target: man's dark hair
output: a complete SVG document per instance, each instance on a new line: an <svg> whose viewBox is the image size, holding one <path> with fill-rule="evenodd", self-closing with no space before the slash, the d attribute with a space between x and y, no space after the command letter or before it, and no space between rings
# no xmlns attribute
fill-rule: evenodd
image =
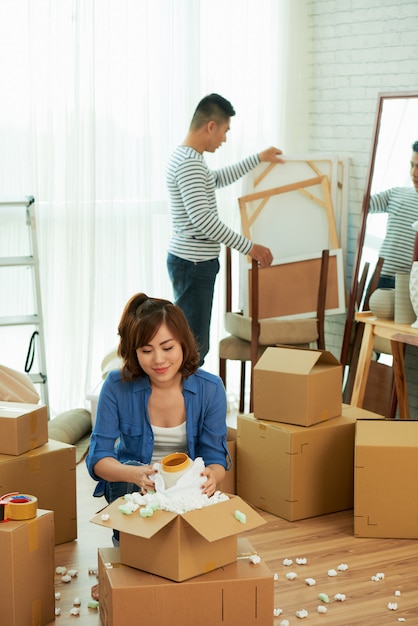
<svg viewBox="0 0 418 626"><path fill-rule="evenodd" d="M190 127L194 130L200 128L210 121L214 121L218 124L229 120L229 118L235 115L235 110L230 102L218 94L213 93L204 97L197 106L192 119Z"/></svg>
<svg viewBox="0 0 418 626"><path fill-rule="evenodd" d="M413 151L418 153L418 140L416 141L412 144L412 149Z"/></svg>

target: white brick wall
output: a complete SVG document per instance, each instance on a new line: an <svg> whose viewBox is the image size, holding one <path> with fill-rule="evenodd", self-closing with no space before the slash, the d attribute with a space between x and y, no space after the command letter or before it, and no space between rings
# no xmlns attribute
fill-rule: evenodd
<svg viewBox="0 0 418 626"><path fill-rule="evenodd" d="M351 165L349 200L349 232L347 274L347 285L349 289L361 215L362 201L366 180L378 94L383 92L408 91L418 92L418 0L305 0L308 29L307 51L308 65L306 70L308 110L307 152L333 152L350 157ZM418 352L407 349L408 381L411 394L411 412L418 417ZM327 345L336 355L340 355L344 320L341 316L327 322ZM411 132L418 135L418 128Z"/></svg>

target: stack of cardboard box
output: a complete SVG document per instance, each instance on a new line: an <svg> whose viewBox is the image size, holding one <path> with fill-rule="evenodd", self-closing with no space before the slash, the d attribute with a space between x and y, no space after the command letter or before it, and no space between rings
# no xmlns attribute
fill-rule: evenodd
<svg viewBox="0 0 418 626"><path fill-rule="evenodd" d="M100 616L104 626L124 625L135 626L139 619L149 626L170 626L175 613L177 622L187 626L202 624L237 626L273 624L274 594L273 574L263 562L254 563L248 558L254 552L252 546L239 535L265 523L264 518L238 496L231 495L224 501L180 514L158 509L149 517L141 517L139 510L127 516L118 509L124 502L124 498L114 501L90 521L120 531L120 548L99 549Z"/></svg>
<svg viewBox="0 0 418 626"><path fill-rule="evenodd" d="M354 447L356 416L345 412L342 403L342 366L332 354L326 351L278 347L267 349L254 368L254 415L239 415L237 423L237 493L245 500L264 510L290 521L302 519L351 508L353 504Z"/></svg>
<svg viewBox="0 0 418 626"><path fill-rule="evenodd" d="M54 579L54 555L55 541L54 512L43 508L53 508L54 485L49 484L49 499L42 496L47 489L49 475L42 472L42 452L48 444L48 420L45 406L0 402L0 497L12 492L24 493L36 497L38 508L25 519L26 515L19 515L19 520L12 519L4 506L0 529L0 552L2 556L2 566L0 570L0 597L1 613L0 622L12 626L21 626L25 624L44 626L52 622L55 616ZM44 483L41 493L37 487L39 483L39 472ZM46 500L50 503L52 507L46 507Z"/></svg>
<svg viewBox="0 0 418 626"><path fill-rule="evenodd" d="M75 446L48 439L48 415L46 406L22 403L0 401L0 495L14 491L36 495L40 509L54 510L55 526L55 543L60 544L76 539L77 535L76 490L76 465Z"/></svg>
<svg viewBox="0 0 418 626"><path fill-rule="evenodd" d="M291 521L354 508L354 535L361 537L418 538L418 422L390 419L363 409L342 404L342 366L329 352L285 347L267 348L254 369L254 414L237 416L237 494L257 507Z"/></svg>

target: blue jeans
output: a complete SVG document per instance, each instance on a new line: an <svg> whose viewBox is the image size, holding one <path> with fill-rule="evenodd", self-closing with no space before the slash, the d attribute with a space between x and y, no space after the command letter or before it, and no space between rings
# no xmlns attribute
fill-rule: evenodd
<svg viewBox="0 0 418 626"><path fill-rule="evenodd" d="M197 342L200 356L200 365L202 365L205 357L209 350L211 316L215 281L220 267L218 258L207 261L193 262L182 259L169 253L167 259L167 266L170 279L173 287L174 301L183 311Z"/></svg>
<svg viewBox="0 0 418 626"><path fill-rule="evenodd" d="M133 483L121 482L110 482L106 481L104 484L104 496L106 500L109 504L120 497L123 497L125 494L140 491L139 487ZM119 531L113 528L113 536L112 538L114 545L119 545ZM142 463L135 461L129 461L125 463L128 465L143 465Z"/></svg>
<svg viewBox="0 0 418 626"><path fill-rule="evenodd" d="M388 288L392 289L395 288L395 278L394 276L384 275L380 275L377 288Z"/></svg>

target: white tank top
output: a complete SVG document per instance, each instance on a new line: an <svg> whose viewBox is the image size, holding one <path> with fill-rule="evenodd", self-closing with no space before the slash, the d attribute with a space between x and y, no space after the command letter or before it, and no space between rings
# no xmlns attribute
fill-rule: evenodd
<svg viewBox="0 0 418 626"><path fill-rule="evenodd" d="M151 424L154 435L154 448L151 463L158 462L167 455L176 452L188 452L187 446L186 423L185 421L181 424L174 427L163 427L152 425Z"/></svg>

